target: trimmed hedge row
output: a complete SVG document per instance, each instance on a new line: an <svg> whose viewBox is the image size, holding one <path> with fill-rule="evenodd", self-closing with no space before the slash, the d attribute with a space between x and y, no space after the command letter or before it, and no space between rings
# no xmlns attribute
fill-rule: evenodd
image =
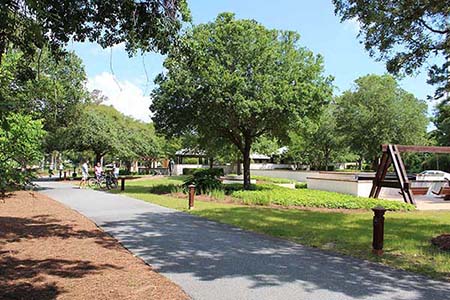
<svg viewBox="0 0 450 300"><path fill-rule="evenodd" d="M183 168L182 173L184 175L192 175L197 172L201 171L210 170L214 170L209 172L212 172L213 174L217 174L219 176L223 176L224 174L224 169L222 168L214 168L210 169L198 168Z"/></svg>
<svg viewBox="0 0 450 300"><path fill-rule="evenodd" d="M358 197L344 194L315 190L301 189L293 190L285 188L274 188L272 189L249 191L236 191L232 192L232 196L242 200L245 204L268 205L273 204L285 206L298 206L307 207L330 208L359 209L371 209L377 206L382 206L391 211L404 210L415 210L415 206L397 201Z"/></svg>
<svg viewBox="0 0 450 300"><path fill-rule="evenodd" d="M294 180L290 180L285 178L279 178L266 176L256 175L252 175L251 178L260 181L268 182L273 183L290 183L294 182Z"/></svg>

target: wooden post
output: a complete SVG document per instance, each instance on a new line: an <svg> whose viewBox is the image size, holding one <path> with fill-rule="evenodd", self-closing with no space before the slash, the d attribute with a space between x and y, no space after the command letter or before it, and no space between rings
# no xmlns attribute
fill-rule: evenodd
<svg viewBox="0 0 450 300"><path fill-rule="evenodd" d="M195 189L195 185L192 184L188 186L189 190L189 199L188 208L189 210L194 208L194 203Z"/></svg>
<svg viewBox="0 0 450 300"><path fill-rule="evenodd" d="M374 211L373 224L373 240L372 247L373 245L372 253L376 255L381 256L383 253L384 230L384 215L386 211L387 210L383 207L376 207L372 209Z"/></svg>
<svg viewBox="0 0 450 300"><path fill-rule="evenodd" d="M121 189L119 190L124 191L125 189L125 179L123 176L121 179Z"/></svg>

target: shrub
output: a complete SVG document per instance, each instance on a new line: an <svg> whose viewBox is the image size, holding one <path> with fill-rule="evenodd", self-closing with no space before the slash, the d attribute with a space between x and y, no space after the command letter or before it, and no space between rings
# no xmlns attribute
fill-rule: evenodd
<svg viewBox="0 0 450 300"><path fill-rule="evenodd" d="M382 206L389 210L413 210L416 208L412 205L397 201L367 198L359 197L331 192L304 189L294 190L280 187L271 189L251 191L234 191L231 196L241 199L244 203L248 204L267 205L274 204L286 206L298 206L307 207L355 209L370 209L376 206Z"/></svg>
<svg viewBox="0 0 450 300"><path fill-rule="evenodd" d="M252 176L252 179L257 179L255 180L261 181L273 183L291 183L294 181L289 179L283 178L277 178L265 176L261 176L257 175L258 176Z"/></svg>
<svg viewBox="0 0 450 300"><path fill-rule="evenodd" d="M225 198L225 194L224 190L220 189L218 190L214 189L216 190L212 190L209 192L209 196L218 200L223 200Z"/></svg>
<svg viewBox="0 0 450 300"><path fill-rule="evenodd" d="M210 172L216 172L218 173L218 177L224 175L224 171L223 168L214 168L210 169L198 168L183 168L182 174L185 175L192 175L196 172L206 170L215 170Z"/></svg>
<svg viewBox="0 0 450 300"><path fill-rule="evenodd" d="M222 189L222 184L219 178L223 173L223 169L214 168L212 169L200 169L195 171L184 183L184 187L186 188L193 183L196 187L196 191L199 195L200 193L205 194L210 191L215 190Z"/></svg>
<svg viewBox="0 0 450 300"><path fill-rule="evenodd" d="M307 187L307 183L303 182L298 182L295 184L295 188L298 189L306 189Z"/></svg>
<svg viewBox="0 0 450 300"><path fill-rule="evenodd" d="M183 192L183 187L179 185L171 184L167 184L165 185L155 185L150 188L150 193L157 194L167 194L174 193Z"/></svg>
<svg viewBox="0 0 450 300"><path fill-rule="evenodd" d="M130 171L126 169L120 169L119 171L119 175L121 176L126 175L130 175Z"/></svg>
<svg viewBox="0 0 450 300"><path fill-rule="evenodd" d="M246 191L255 191L270 190L279 189L279 188L283 189L284 188L273 184L260 184L254 185L256 184L251 184L249 190ZM243 191L243 184L238 183L234 183L232 184L224 184L223 187L224 190L226 195L232 195L234 192L239 191Z"/></svg>

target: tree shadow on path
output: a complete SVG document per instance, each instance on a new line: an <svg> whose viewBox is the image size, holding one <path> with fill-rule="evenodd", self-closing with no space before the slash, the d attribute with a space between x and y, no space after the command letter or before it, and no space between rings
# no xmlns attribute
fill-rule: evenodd
<svg viewBox="0 0 450 300"><path fill-rule="evenodd" d="M117 238L128 248L143 258L163 273L172 274L187 274L201 281L213 281L218 279L243 278L251 282L250 289L281 286L287 284L294 284L311 294L319 290L324 290L342 294L355 298L370 298L382 295L391 295L388 299L403 299L405 294L414 296L409 299L446 299L450 292L450 284L432 280L422 276L396 270L361 260L342 256L302 246L298 244L245 231L237 228L179 212L149 212L131 216L120 221L108 221L107 217L99 224Z"/></svg>

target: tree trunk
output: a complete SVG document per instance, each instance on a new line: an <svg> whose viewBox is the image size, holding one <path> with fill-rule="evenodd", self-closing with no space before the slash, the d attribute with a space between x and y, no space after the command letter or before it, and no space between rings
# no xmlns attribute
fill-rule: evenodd
<svg viewBox="0 0 450 300"><path fill-rule="evenodd" d="M125 164L127 172L130 173L131 171L131 165L132 165L131 161L126 161Z"/></svg>
<svg viewBox="0 0 450 300"><path fill-rule="evenodd" d="M377 156L376 155L373 159L371 166L371 167L373 171L377 171L378 167L378 164L379 160Z"/></svg>
<svg viewBox="0 0 450 300"><path fill-rule="evenodd" d="M241 160L239 159L237 159L237 175L242 175L241 162Z"/></svg>
<svg viewBox="0 0 450 300"><path fill-rule="evenodd" d="M209 168L212 169L213 169L213 165L214 159L211 157L209 160Z"/></svg>
<svg viewBox="0 0 450 300"><path fill-rule="evenodd" d="M100 161L101 163L102 154L100 153L95 153L96 158L95 159L95 164L99 163Z"/></svg>
<svg viewBox="0 0 450 300"><path fill-rule="evenodd" d="M250 155L251 145L251 141L247 139L245 139L244 150L243 154L243 158L244 176L243 175L244 181L244 190L249 190L250 188Z"/></svg>
<svg viewBox="0 0 450 300"><path fill-rule="evenodd" d="M358 161L358 168L361 172L363 168L362 167L362 158L359 158Z"/></svg>

